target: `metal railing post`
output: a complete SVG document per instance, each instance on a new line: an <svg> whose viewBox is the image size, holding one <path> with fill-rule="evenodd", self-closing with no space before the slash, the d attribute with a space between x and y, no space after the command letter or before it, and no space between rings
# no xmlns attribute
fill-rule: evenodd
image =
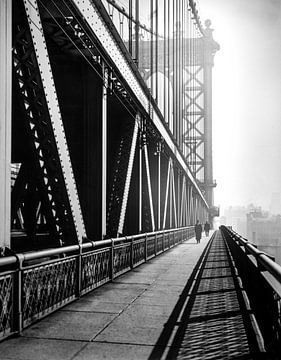
<svg viewBox="0 0 281 360"><path fill-rule="evenodd" d="M163 253L165 250L165 246L164 242L165 234L163 230L162 239L162 249Z"/></svg>
<svg viewBox="0 0 281 360"><path fill-rule="evenodd" d="M157 252L157 236L155 233L154 242L154 252L156 258Z"/></svg>
<svg viewBox="0 0 281 360"><path fill-rule="evenodd" d="M168 248L170 248L170 230L168 233Z"/></svg>
<svg viewBox="0 0 281 360"><path fill-rule="evenodd" d="M147 232L145 235L145 262L147 262Z"/></svg>
<svg viewBox="0 0 281 360"><path fill-rule="evenodd" d="M111 247L110 251L111 249L110 256L110 276L112 282L114 279L114 241L115 240L111 239Z"/></svg>
<svg viewBox="0 0 281 360"><path fill-rule="evenodd" d="M130 264L131 269L135 268L134 267L134 237L132 237L131 242L131 252L130 257L131 255Z"/></svg>
<svg viewBox="0 0 281 360"><path fill-rule="evenodd" d="M77 279L77 287L76 285L77 297L79 298L81 297L82 279L82 247L80 243L79 245L79 250L77 260L77 267L76 271Z"/></svg>
<svg viewBox="0 0 281 360"><path fill-rule="evenodd" d="M13 322L14 330L20 334L21 334L23 327L22 301L23 277L22 275L23 271L23 264L24 256L21 254L17 254L16 256L18 260L18 272L15 273L14 295L14 306L13 310L14 316Z"/></svg>

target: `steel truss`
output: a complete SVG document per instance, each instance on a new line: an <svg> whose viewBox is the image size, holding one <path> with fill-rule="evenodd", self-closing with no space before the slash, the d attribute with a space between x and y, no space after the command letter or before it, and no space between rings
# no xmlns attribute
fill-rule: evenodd
<svg viewBox="0 0 281 360"><path fill-rule="evenodd" d="M27 133L32 154L29 174L29 178L19 179L33 185L28 187L34 199L33 207L39 206L38 202L41 201L50 231L50 235L59 241L61 245L82 241L82 236L86 236L74 180L63 129L60 118L60 113L52 78L50 65L48 61L48 55L44 44L43 31L40 21L39 11L34 1L33 7L29 2L25 2L26 13L30 28L26 24L17 27L13 52L14 83L21 101L22 114L24 112L25 129ZM38 199L35 194L36 188L40 194ZM35 228L30 230L34 232Z"/></svg>
<svg viewBox="0 0 281 360"><path fill-rule="evenodd" d="M12 223L15 229L25 232L34 244L29 244L32 249L38 247L36 240L41 230L47 235L43 246L59 246L82 242L85 238L96 239L122 236L190 225L198 219L207 220L209 206L196 179L205 161L197 150L202 146L204 135L198 124L202 119L202 115L195 121L189 118L190 111L194 116L194 106L203 92L203 82L197 80L199 89L195 95L194 80L203 67L185 69L191 80L187 79L180 87L185 92L181 104L188 103L183 114L182 126L176 128L177 136L173 136L155 100L140 74L120 36L113 26L109 15L103 5L97 1L15 0L13 52L13 96L18 102L13 118L15 129L14 142L29 145L23 155L20 151L22 146L14 145L12 162L21 164L12 192ZM194 128L197 132L196 159L191 158L192 150L189 138L194 135ZM180 119L182 113L178 108L175 116ZM200 112L205 110L198 105Z"/></svg>

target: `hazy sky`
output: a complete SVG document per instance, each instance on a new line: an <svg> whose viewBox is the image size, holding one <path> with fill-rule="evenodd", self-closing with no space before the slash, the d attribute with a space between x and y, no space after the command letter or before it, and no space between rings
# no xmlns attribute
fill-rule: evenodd
<svg viewBox="0 0 281 360"><path fill-rule="evenodd" d="M230 205L246 205L252 203L268 208L272 192L281 192L281 0L199 0L200 11L202 22L207 18L211 18L214 31L214 38L220 44L221 50L215 55L215 64L213 72L213 139L214 177L217 181L218 185L215 191L215 202L223 208Z"/></svg>

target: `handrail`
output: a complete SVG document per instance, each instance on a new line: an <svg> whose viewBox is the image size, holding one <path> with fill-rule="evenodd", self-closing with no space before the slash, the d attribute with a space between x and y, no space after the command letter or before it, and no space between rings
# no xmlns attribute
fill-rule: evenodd
<svg viewBox="0 0 281 360"><path fill-rule="evenodd" d="M0 258L0 309L1 313L0 326L0 341L8 336L17 333L21 333L22 329L39 319L51 313L100 286L113 280L120 275L142 264L173 247L194 236L194 226L186 226L181 228L158 231L105 240L91 241L87 238L85 243L70 246L20 253Z"/></svg>
<svg viewBox="0 0 281 360"><path fill-rule="evenodd" d="M259 250L256 246L238 234L230 228L222 225L220 229L230 249L236 266L243 285L244 293L251 312L256 320L261 333L264 344L265 350L268 356L267 358L274 359L280 358L281 340L281 315L280 311L281 307L281 266L274 262L274 258L264 252ZM255 261L251 258L254 257Z"/></svg>
<svg viewBox="0 0 281 360"><path fill-rule="evenodd" d="M24 260L22 261L29 261L41 258L46 257L64 254L67 254L71 252L78 253L80 246L78 245L73 245L57 248L50 248L38 251L31 251L8 256L0 258L0 270L1 272L1 267L14 264L17 262L18 256ZM81 244L82 251L84 250L91 251L96 248L99 248L111 246L112 244L116 245L119 243L128 243L132 241L132 239L136 240L145 237L160 235L171 232L182 230L192 229L193 225L175 229L167 229L153 232L138 234L127 236L110 239L93 241L88 240L87 242Z"/></svg>
<svg viewBox="0 0 281 360"><path fill-rule="evenodd" d="M260 250L258 250L256 246L248 241L248 240L244 238L233 230L228 227L224 226L221 226L221 230L228 233L232 238L245 248L246 252L254 256L257 262L258 266L260 266L265 269L281 284L281 266L275 262L273 257L266 253Z"/></svg>

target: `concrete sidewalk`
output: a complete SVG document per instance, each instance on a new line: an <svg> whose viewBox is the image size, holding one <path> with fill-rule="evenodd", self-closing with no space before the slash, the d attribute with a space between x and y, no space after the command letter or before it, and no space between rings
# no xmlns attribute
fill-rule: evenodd
<svg viewBox="0 0 281 360"><path fill-rule="evenodd" d="M186 285L191 274L210 238L203 237L201 243L197 245L194 238L189 240L141 266L94 291L26 329L20 337L6 340L0 344L0 360L7 360L58 360L120 359L137 360L149 359L152 351L156 345L167 347L167 343L160 344L158 340Z"/></svg>

